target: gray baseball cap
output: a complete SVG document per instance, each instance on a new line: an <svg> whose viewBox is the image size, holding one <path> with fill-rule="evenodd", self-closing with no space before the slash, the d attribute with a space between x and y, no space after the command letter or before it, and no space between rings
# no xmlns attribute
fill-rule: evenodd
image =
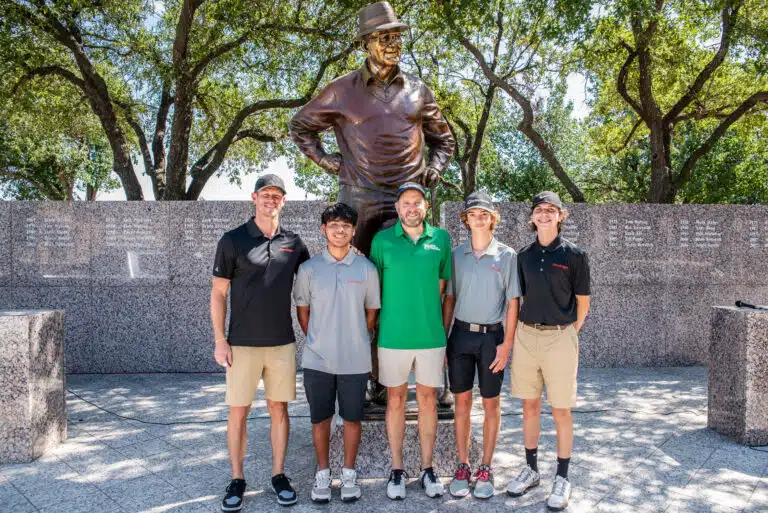
<svg viewBox="0 0 768 513"><path fill-rule="evenodd" d="M489 212L494 212L495 208L490 195L482 191L475 191L469 195L465 201L463 213L471 209L476 208L485 210Z"/></svg>
<svg viewBox="0 0 768 513"><path fill-rule="evenodd" d="M280 176L271 173L260 176L255 185L254 191L258 192L265 188L270 187L275 187L281 190L284 195L286 194L286 190L284 182Z"/></svg>
<svg viewBox="0 0 768 513"><path fill-rule="evenodd" d="M419 191L426 199L426 194L425 190L423 186L415 182L407 182L398 187L397 193L396 200L405 192L409 190L414 190Z"/></svg>

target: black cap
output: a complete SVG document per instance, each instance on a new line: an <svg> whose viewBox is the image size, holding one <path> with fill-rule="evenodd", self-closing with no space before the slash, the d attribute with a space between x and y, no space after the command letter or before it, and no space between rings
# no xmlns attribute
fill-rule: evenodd
<svg viewBox="0 0 768 513"><path fill-rule="evenodd" d="M415 182L406 182L399 187L397 193L396 200L406 191L411 190L416 190L420 192L426 199L426 194L425 190L422 185Z"/></svg>
<svg viewBox="0 0 768 513"><path fill-rule="evenodd" d="M476 208L482 209L493 213L495 209L490 195L482 191L475 191L469 195L465 201L463 213L471 209Z"/></svg>
<svg viewBox="0 0 768 513"><path fill-rule="evenodd" d="M543 203L548 203L553 205L562 211L563 207L562 202L557 194L551 191L543 191L534 196L532 202L532 208L535 208L538 204Z"/></svg>
<svg viewBox="0 0 768 513"><path fill-rule="evenodd" d="M258 192L263 189L269 187L275 187L281 190L284 195L286 194L286 190L285 185L281 177L275 174L267 174L260 176L255 185L254 191Z"/></svg>

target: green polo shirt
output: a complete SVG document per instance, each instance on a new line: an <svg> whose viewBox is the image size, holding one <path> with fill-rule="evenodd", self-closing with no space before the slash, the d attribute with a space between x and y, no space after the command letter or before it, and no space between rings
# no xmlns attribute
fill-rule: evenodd
<svg viewBox="0 0 768 513"><path fill-rule="evenodd" d="M399 220L396 225L378 232L373 239L370 258L378 270L382 287L380 323L378 343L380 347L392 349L425 349L445 347L446 340L443 326L439 285L440 280L451 280L451 246L448 232L425 223L424 232L416 242L405 232Z"/></svg>

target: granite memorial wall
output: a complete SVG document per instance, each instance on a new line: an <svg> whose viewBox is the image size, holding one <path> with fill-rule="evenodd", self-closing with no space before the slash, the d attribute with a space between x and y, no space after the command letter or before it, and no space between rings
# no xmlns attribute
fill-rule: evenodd
<svg viewBox="0 0 768 513"><path fill-rule="evenodd" d="M252 213L250 202L0 202L0 309L53 308L67 310L66 370L70 373L219 371L211 356L212 335L209 318L210 267L220 234L244 222ZM593 307L581 340L582 366L651 366L707 364L710 305L731 304L737 299L768 304L768 207L754 206L605 205L573 205L564 235L588 250L593 268ZM318 226L322 202L288 202L282 216L284 225L301 234L313 254L325 246ZM518 250L534 238L526 227L528 208L523 204L502 204L498 238ZM468 236L458 217L460 204L445 204L441 212L442 224L448 229L456 245Z"/></svg>

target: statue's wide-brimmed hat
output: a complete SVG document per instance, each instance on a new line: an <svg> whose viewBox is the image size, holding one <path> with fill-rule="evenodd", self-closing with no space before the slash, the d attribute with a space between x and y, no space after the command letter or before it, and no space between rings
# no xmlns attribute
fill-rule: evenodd
<svg viewBox="0 0 768 513"><path fill-rule="evenodd" d="M360 41L366 36L378 31L391 30L396 29L403 30L409 27L406 23L401 22L398 18L392 6L386 1L381 1L362 8L359 13L358 30L355 40Z"/></svg>

